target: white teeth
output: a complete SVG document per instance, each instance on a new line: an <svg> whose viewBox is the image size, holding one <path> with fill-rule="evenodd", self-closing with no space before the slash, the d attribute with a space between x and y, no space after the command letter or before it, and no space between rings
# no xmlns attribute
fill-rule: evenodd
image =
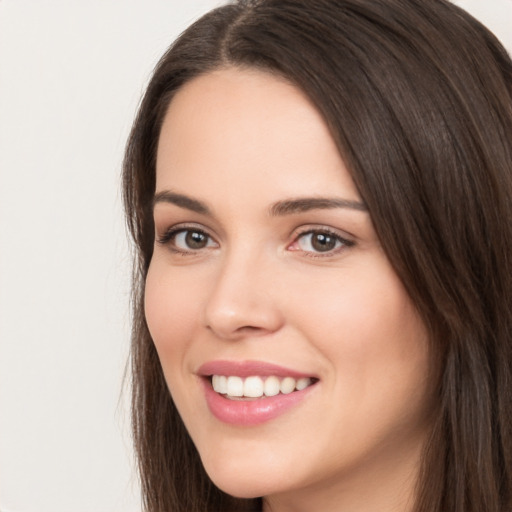
<svg viewBox="0 0 512 512"><path fill-rule="evenodd" d="M256 376L246 378L244 384L243 388L244 392L244 396L249 397L261 397L263 394L263 383L262 379Z"/></svg>
<svg viewBox="0 0 512 512"><path fill-rule="evenodd" d="M301 390L305 389L307 387L311 384L311 379L309 378L300 378L299 380L298 378L296 385L296 389L300 391Z"/></svg>
<svg viewBox="0 0 512 512"><path fill-rule="evenodd" d="M312 379L307 377L298 379L297 380L291 377L286 377L280 380L278 377L274 376L263 378L256 376L251 376L244 379L237 376L232 376L212 375L212 386L215 391L220 394L224 394L230 397L238 397L259 398L264 395L268 397L276 395L280 393L284 394L288 394L296 390L299 391L304 389L312 384Z"/></svg>
<svg viewBox="0 0 512 512"><path fill-rule="evenodd" d="M267 396L274 396L280 393L280 382L278 378L274 376L273 376L266 378L264 385L264 394Z"/></svg>
<svg viewBox="0 0 512 512"><path fill-rule="evenodd" d="M227 389L226 393L230 396L237 397L242 397L244 394L244 382L241 377L233 376L229 376L227 379Z"/></svg>
<svg viewBox="0 0 512 512"><path fill-rule="evenodd" d="M213 387L218 393L225 394L227 393L227 378L224 376L217 375L213 375L212 378L212 385Z"/></svg>
<svg viewBox="0 0 512 512"><path fill-rule="evenodd" d="M217 376L219 377L218 384L219 393L227 394L227 377L225 376Z"/></svg>
<svg viewBox="0 0 512 512"><path fill-rule="evenodd" d="M296 384L296 380L290 377L286 377L281 381L280 385L280 389L281 393L286 394L288 394L294 391L295 389Z"/></svg>

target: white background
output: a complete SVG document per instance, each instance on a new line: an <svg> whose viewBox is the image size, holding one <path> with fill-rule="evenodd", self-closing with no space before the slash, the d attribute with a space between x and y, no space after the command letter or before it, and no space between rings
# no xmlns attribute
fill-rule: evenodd
<svg viewBox="0 0 512 512"><path fill-rule="evenodd" d="M128 396L121 393L129 339L129 291L130 257L122 215L119 178L124 143L139 100L153 66L168 45L194 18L220 3L214 0L87 0L0 0L0 512L140 512L140 497L131 449ZM512 0L459 0L460 4L489 26L512 52Z"/></svg>

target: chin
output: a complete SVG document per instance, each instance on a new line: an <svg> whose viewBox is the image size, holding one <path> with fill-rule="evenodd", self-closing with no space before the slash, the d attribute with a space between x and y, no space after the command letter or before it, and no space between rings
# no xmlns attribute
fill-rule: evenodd
<svg viewBox="0 0 512 512"><path fill-rule="evenodd" d="M255 498L272 494L275 492L272 485L268 482L261 481L260 479L245 475L239 475L214 474L208 473L213 483L224 492L234 497L248 499Z"/></svg>
<svg viewBox="0 0 512 512"><path fill-rule="evenodd" d="M206 472L214 484L220 489L226 493L237 498L243 498L248 499L269 495L283 490L283 479L275 474L275 471L268 471L268 465L252 464L247 460L243 463L232 457L230 460L218 459L212 463L208 461L203 461Z"/></svg>

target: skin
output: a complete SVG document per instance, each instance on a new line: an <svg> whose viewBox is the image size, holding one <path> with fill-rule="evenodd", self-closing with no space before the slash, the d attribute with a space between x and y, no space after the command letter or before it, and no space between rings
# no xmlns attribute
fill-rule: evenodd
<svg viewBox="0 0 512 512"><path fill-rule="evenodd" d="M186 206L158 200L154 209L156 236L155 248L147 279L145 303L147 321L173 398L211 479L223 490L238 497L264 496L265 510L276 512L295 511L394 512L411 510L422 447L429 430L430 397L428 340L425 327L381 248L368 212L352 207L320 208L280 215L268 214L275 202L306 197L326 197L362 202L321 115L299 89L279 78L261 71L229 68L208 73L186 84L172 100L161 131L157 156L157 193L172 191L205 203L210 213L194 212ZM219 359L237 361L254 360L274 363L320 378L301 403L271 421L248 427L221 423L208 409L198 368L206 362ZM161 244L161 240L171 227L199 229L208 235L204 248L192 248L186 244L185 232ZM327 229L348 242L338 241L332 250L316 252L306 231Z"/></svg>

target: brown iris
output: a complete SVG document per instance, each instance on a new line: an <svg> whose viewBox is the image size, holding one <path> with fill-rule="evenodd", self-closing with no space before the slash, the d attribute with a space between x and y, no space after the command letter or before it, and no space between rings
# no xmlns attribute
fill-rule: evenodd
<svg viewBox="0 0 512 512"><path fill-rule="evenodd" d="M196 231L188 231L185 236L185 242L187 246L191 249L201 249L207 246L208 242L208 236L202 232Z"/></svg>
<svg viewBox="0 0 512 512"><path fill-rule="evenodd" d="M336 247L337 238L327 233L312 233L311 238L311 245L314 250L320 252L326 252L332 250Z"/></svg>

